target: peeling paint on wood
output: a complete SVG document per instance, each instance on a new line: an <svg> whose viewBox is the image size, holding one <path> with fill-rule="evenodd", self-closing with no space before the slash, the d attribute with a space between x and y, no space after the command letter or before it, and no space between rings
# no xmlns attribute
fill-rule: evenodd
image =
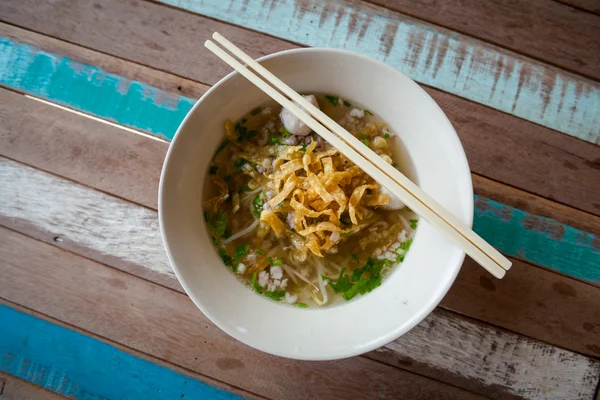
<svg viewBox="0 0 600 400"><path fill-rule="evenodd" d="M9 219L34 226L48 235L58 235L64 240L76 243L105 257L112 257L139 266L143 266L157 274L173 275L161 243L156 212L90 189L5 159L0 158L0 179L5 183L2 193L3 201L0 205L0 221L5 219L4 226L10 226ZM559 272L596 284L600 283L600 257L599 240L597 236L560 223L555 220L534 215L480 196L475 197L475 206L474 230L504 254L531 262ZM130 237L138 237L139 246L131 247ZM42 191L46 194L42 199L38 194ZM114 226L114 220L119 221L119 227Z"/></svg>
<svg viewBox="0 0 600 400"><path fill-rule="evenodd" d="M128 353L99 340L13 309L0 303L0 321L4 321L0 340L0 370L51 391L70 398L85 400L116 399L181 399L185 398L220 399L241 399L241 397L205 383L166 367Z"/></svg>
<svg viewBox="0 0 600 400"><path fill-rule="evenodd" d="M43 51L31 46L15 42L5 38L0 38L0 84L72 108L78 109L104 119L137 129L146 131L171 140L178 126L195 102L195 99L179 96L137 81L133 81L115 74L107 73L100 68L79 63L68 58Z"/></svg>
<svg viewBox="0 0 600 400"><path fill-rule="evenodd" d="M233 0L160 0L167 4L304 45L345 49L358 52L383 61L398 69L417 81L585 140L600 144L600 84L593 81L469 37L379 7L356 1L334 0L324 2L316 0L283 0L271 4L268 13L263 13L263 0L250 0L242 4Z"/></svg>

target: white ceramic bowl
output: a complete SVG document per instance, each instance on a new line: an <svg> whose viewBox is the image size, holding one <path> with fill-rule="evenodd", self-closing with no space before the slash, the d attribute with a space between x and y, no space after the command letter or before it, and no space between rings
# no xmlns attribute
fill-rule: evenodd
<svg viewBox="0 0 600 400"><path fill-rule="evenodd" d="M231 73L211 88L196 104L181 124L167 154L161 177L159 193L159 213L161 233L170 262L185 291L208 318L228 334L252 347L273 354L297 359L318 360L338 359L363 353L381 346L401 336L427 316L445 295L460 270L465 254L423 220L419 225L411 248L404 262L375 290L350 302L321 309L303 309L276 303L256 294L246 287L225 267L213 248L203 218L202 202L204 182L212 155L224 137L224 123L227 118L234 120L269 99L238 73ZM383 63L351 52L312 48L286 51L264 57L260 61L268 69L299 92L332 93L363 105L383 118L401 139L412 161L416 180L422 188L470 227L473 214L473 193L469 167L458 136L443 112L430 96L408 77Z"/></svg>

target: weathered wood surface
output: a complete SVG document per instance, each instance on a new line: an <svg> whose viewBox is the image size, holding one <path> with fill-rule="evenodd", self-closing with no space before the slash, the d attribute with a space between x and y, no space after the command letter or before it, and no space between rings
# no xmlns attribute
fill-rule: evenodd
<svg viewBox="0 0 600 400"><path fill-rule="evenodd" d="M482 0L368 0L369 2L466 34L557 66L599 80L600 76L600 22L597 16L551 0L507 1ZM597 0L591 0L599 5Z"/></svg>
<svg viewBox="0 0 600 400"><path fill-rule="evenodd" d="M599 119L600 87L598 83L523 56L406 16L387 9L369 5L359 1L333 0L322 2L318 0L282 0L270 3L268 10L263 5L263 0L247 0L243 3L233 0L159 0L164 3L308 46L341 48L358 52L383 61L399 69L417 81L574 136L595 143L600 141ZM577 92L577 85L582 85L583 92Z"/></svg>
<svg viewBox="0 0 600 400"><path fill-rule="evenodd" d="M270 3L270 7L262 9L262 0L248 0L244 2L212 0L201 2L175 1L169 2L196 12L305 45L347 48L381 59L403 71L418 81L594 143L600 140L599 122L600 87L598 83L460 35L454 34L377 7L356 2L354 8L346 8L342 0L326 2L288 0ZM222 62L213 57L207 57L208 69L200 68L197 62L207 54L200 45L216 29L254 56L270 53L290 47L289 43L177 10L147 2L106 0L101 3L91 1L58 1L51 4L29 0L8 0L0 4L0 20L147 65L157 65L158 69L190 77L175 70L194 68L194 79L210 85L216 81L211 70ZM330 12L320 12L326 3Z"/></svg>
<svg viewBox="0 0 600 400"><path fill-rule="evenodd" d="M0 206L0 224L41 240L171 288L182 291L170 267L160 239L156 212L90 189L5 159L0 159L0 177L7 183L3 189L3 202ZM597 340L600 329L600 299L598 288L538 268L513 259L514 265L510 275L501 281L494 282L472 262L468 262L443 302L443 306L463 314L545 341L586 354L600 356ZM37 195L41 192L45 193L43 197Z"/></svg>
<svg viewBox="0 0 600 400"><path fill-rule="evenodd" d="M461 397L468 398L469 394L456 388L361 357L331 362L298 362L267 355L249 348L231 338L210 323L183 294L170 290L7 230L2 230L4 240L0 245L4 272L12 275L12 282L0 281L0 289L6 299L139 351L224 382L234 382L243 389L272 398L296 398L300 396L327 398L374 398L384 393L389 398L439 398L442 390L447 398ZM460 317L436 311L407 335L369 357L396 363L403 368L422 372L438 370L437 364L442 363L447 372L438 378L451 377L453 384L460 383L498 398L516 395L526 398L538 398L542 394L548 398L588 398L593 394L600 369L598 361L509 333L472 322ZM475 361L471 351L477 351L481 360ZM96 304L103 304L103 313L97 313ZM480 368L484 358L487 368ZM307 378L313 382L306 386Z"/></svg>
<svg viewBox="0 0 600 400"><path fill-rule="evenodd" d="M169 399L194 398L221 400L235 400L245 398L263 398L232 386L183 369L110 341L55 320L48 320L49 317L0 299L0 318L5 324L2 337L5 341L0 341L0 355L3 361L0 365L0 370L35 384L44 389L39 391L42 398L58 399L58 394L75 399L126 399L147 400L161 398ZM5 397L17 400L30 400L23 392L21 397Z"/></svg>
<svg viewBox="0 0 600 400"><path fill-rule="evenodd" d="M158 178L167 144L89 120L80 116L67 114L61 110L7 91L0 91L0 96L5 97L4 107L0 106L0 118L4 123L0 129L2 144L0 154L77 181L152 208L156 208ZM475 230L505 254L520 258L596 284L600 281L600 271L593 265L598 263L599 244L597 236L551 219L519 210L481 197L476 197ZM592 225L600 219L562 206L563 213Z"/></svg>
<svg viewBox="0 0 600 400"><path fill-rule="evenodd" d="M65 397L59 395L43 389L36 385L14 377L14 376L0 372L0 398L4 400L58 400L65 399Z"/></svg>
<svg viewBox="0 0 600 400"><path fill-rule="evenodd" d="M233 382L242 389L270 398L347 398L368 399L377 398L383 393L389 398L480 398L478 396L449 385L363 357L330 362L302 362L271 356L248 347L236 341L210 323L185 295L101 265L89 260L9 231L2 230L3 241L0 246L3 273L11 274L13 282L0 281L0 289L6 299L133 349L223 382ZM567 351L564 355L578 362L570 372L590 385L588 375L598 367L594 362ZM581 392L578 386L560 392L572 394ZM103 304L103 313L98 313L97 304ZM563 379L573 379L564 375Z"/></svg>
<svg viewBox="0 0 600 400"><path fill-rule="evenodd" d="M600 147L570 138L550 130L509 116L441 92L429 91L445 110L456 127L462 140L473 171L490 178L596 214L600 213L600 205L597 201L598 194L594 182L600 182L598 167ZM133 81L75 61L24 46L15 42L6 43L5 63L12 68L0 73L0 83L15 89L24 91L138 129L145 129L171 138L179 123L193 102L190 98L173 94L137 81ZM172 88L173 83L165 80L168 74L156 73L153 81ZM194 86L187 85L188 90L203 92L206 87L198 84ZM124 68L122 60L116 60L115 68L120 69ZM146 69L144 75L152 75L152 70ZM226 66L221 65L221 71L226 74ZM71 90L76 84L79 90ZM111 57L105 56L106 64Z"/></svg>
<svg viewBox="0 0 600 400"><path fill-rule="evenodd" d="M555 0L561 3L567 4L573 7L586 11L600 15L600 3L596 0Z"/></svg>

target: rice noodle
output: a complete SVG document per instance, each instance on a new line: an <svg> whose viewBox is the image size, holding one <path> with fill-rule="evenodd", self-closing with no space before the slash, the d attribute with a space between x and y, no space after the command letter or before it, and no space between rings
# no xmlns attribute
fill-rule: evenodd
<svg viewBox="0 0 600 400"><path fill-rule="evenodd" d="M325 305L328 301L328 297L326 287L323 279L322 276L324 273L324 268L323 263L318 259L314 259L315 263L317 266L318 278L319 282L320 290L321 291L323 300L321 305Z"/></svg>
<svg viewBox="0 0 600 400"><path fill-rule="evenodd" d="M221 242L223 244L227 244L254 231L259 225L260 221L258 219L254 219L254 222L244 229L226 239Z"/></svg>

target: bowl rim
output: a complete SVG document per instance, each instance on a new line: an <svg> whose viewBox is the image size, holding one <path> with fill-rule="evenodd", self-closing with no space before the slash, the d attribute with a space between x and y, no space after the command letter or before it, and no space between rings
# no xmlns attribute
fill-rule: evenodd
<svg viewBox="0 0 600 400"><path fill-rule="evenodd" d="M431 299L428 307L424 307L410 319L410 322L379 337L375 340L370 341L368 345L349 349L346 353L333 356L313 357L303 357L301 354L278 352L255 343L250 343L238 332L224 326L220 322L220 318L210 313L189 287L174 261L165 229L163 208L165 195L164 188L169 162L181 132L195 111L210 94L239 73L233 70L209 88L195 103L183 119L169 145L161 170L158 195L158 216L160 233L168 260L178 280L185 292L195 305L207 318L223 331L237 340L255 349L271 354L292 359L307 360L333 360L346 358L366 353L385 345L405 334L426 318L439 304L455 281L462 267L465 257L463 250L457 258L455 265L451 265L454 271L445 284ZM461 202L466 214L465 224L471 228L473 223L474 213L474 196L471 172L464 148L457 133L447 115L435 100L424 90L422 86L399 70L380 60L369 57L359 53L347 50L318 47L310 47L285 50L263 56L255 60L260 62L297 53L336 53L348 56L361 58L369 62L377 64L379 68L384 68L405 77L423 93L429 105L440 110L443 121L453 134L449 139L456 145L457 154L454 161L459 168L465 172L466 181L461 183L468 185L464 188L469 192L470 196L465 196L466 200Z"/></svg>

